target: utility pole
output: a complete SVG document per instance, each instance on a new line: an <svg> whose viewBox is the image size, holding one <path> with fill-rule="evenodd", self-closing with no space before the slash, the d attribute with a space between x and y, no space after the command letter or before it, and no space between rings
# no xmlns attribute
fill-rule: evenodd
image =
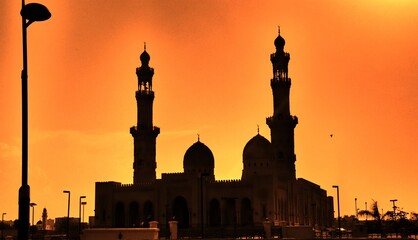
<svg viewBox="0 0 418 240"><path fill-rule="evenodd" d="M393 200L389 200L392 202L393 206L393 218L396 222L396 210L397 208L395 204L397 200L398 201L397 199L391 199Z"/></svg>

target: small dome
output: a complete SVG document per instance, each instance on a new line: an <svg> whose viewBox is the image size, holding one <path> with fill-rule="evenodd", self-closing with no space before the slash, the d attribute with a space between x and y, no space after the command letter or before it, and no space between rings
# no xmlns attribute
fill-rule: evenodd
<svg viewBox="0 0 418 240"><path fill-rule="evenodd" d="M271 160L273 157L273 149L271 144L269 140L259 134L255 136L250 140L248 142L245 146L243 152L243 160L244 162L252 160L261 159L266 159Z"/></svg>
<svg viewBox="0 0 418 240"><path fill-rule="evenodd" d="M143 64L144 62L147 63L150 61L150 56L145 49L144 51L140 56L140 60Z"/></svg>
<svg viewBox="0 0 418 240"><path fill-rule="evenodd" d="M282 38L279 31L279 34L277 38L275 39L274 44L277 50L278 49L284 49L285 41L283 37Z"/></svg>
<svg viewBox="0 0 418 240"><path fill-rule="evenodd" d="M202 142L198 141L195 143L190 147L189 147L184 156L184 158L183 165L186 172L190 169L213 169L214 167L214 157L211 150L204 144Z"/></svg>

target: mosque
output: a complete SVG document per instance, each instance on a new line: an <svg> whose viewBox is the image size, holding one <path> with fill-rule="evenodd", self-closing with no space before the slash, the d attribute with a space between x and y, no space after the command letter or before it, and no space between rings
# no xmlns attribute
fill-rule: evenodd
<svg viewBox="0 0 418 240"><path fill-rule="evenodd" d="M179 229L199 229L204 227L207 231L218 229L260 227L267 218L276 226L309 226L319 228L332 226L334 211L332 197L327 196L327 192L318 185L302 178L296 178L294 143L294 129L298 123L298 118L290 114L289 98L291 83L291 79L288 74L289 53L284 51L285 41L279 32L274 42L276 51L270 55L273 73L270 83L273 95L274 114L265 120L271 131L271 141L258 134L249 140L243 150L243 167L241 180L216 180L214 173L215 160L210 148L198 139L184 154L183 165L184 171L180 173L163 173L160 180L156 178L156 139L161 129L153 125L153 108L154 92L152 88L154 69L149 66L150 56L146 50L140 55L141 66L135 69L138 80L138 88L135 93L137 105L137 124L129 129L134 141L133 184L125 184L114 182L96 182L95 211L95 227L139 227L142 223L153 220L158 221L163 229L169 220L176 219Z"/></svg>

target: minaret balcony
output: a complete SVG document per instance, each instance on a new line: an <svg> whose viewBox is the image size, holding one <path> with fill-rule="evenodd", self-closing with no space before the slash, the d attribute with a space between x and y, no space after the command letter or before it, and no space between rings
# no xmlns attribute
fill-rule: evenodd
<svg viewBox="0 0 418 240"><path fill-rule="evenodd" d="M282 75L277 75L271 79L271 82L289 82L289 83L291 82L291 78L286 77L288 76Z"/></svg>
<svg viewBox="0 0 418 240"><path fill-rule="evenodd" d="M290 58L290 54L286 52L274 52L276 53L272 53L270 56L271 60L275 59L277 57L281 57Z"/></svg>
<svg viewBox="0 0 418 240"><path fill-rule="evenodd" d="M136 91L136 95L137 97L148 96L154 97L154 91L153 91L149 89L140 89Z"/></svg>
<svg viewBox="0 0 418 240"><path fill-rule="evenodd" d="M130 132L132 136L147 135L151 135L149 134L156 136L160 133L160 128L156 126L148 127L142 125L140 126L133 126L130 128Z"/></svg>
<svg viewBox="0 0 418 240"><path fill-rule="evenodd" d="M278 114L280 115L271 116L266 118L266 124L269 126L273 126L279 124L289 124L294 127L298 124L298 120L297 116L295 116L289 115L285 116L282 114Z"/></svg>
<svg viewBox="0 0 418 240"><path fill-rule="evenodd" d="M291 78L285 78L275 77L271 79L271 85L272 87L277 86L281 86L290 87L291 85Z"/></svg>

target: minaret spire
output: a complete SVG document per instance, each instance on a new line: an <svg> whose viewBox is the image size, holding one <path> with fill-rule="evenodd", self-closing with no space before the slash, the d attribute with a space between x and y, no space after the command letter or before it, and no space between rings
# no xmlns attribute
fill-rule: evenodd
<svg viewBox="0 0 418 240"><path fill-rule="evenodd" d="M274 42L276 49L276 51L269 56L272 63L273 72L273 76L270 82L273 94L273 116L267 118L266 122L271 131L271 142L274 150L275 165L277 174L280 179L287 180L295 179L295 164L296 158L294 150L294 129L298 122L297 117L290 114L290 95L291 79L288 74L288 65L290 58L290 54L284 51L285 42L284 38L280 35L280 26L278 26L278 35Z"/></svg>
<svg viewBox="0 0 418 240"><path fill-rule="evenodd" d="M131 127L130 132L134 139L134 162L133 166L134 170L134 184L151 182L156 179L156 138L160 132L159 128L153 125L153 110L154 92L152 89L152 82L154 73L154 69L149 66L150 56L146 51L146 44L144 41L144 51L140 56L141 66L135 69L138 80L138 89L135 94L137 105L137 126Z"/></svg>

